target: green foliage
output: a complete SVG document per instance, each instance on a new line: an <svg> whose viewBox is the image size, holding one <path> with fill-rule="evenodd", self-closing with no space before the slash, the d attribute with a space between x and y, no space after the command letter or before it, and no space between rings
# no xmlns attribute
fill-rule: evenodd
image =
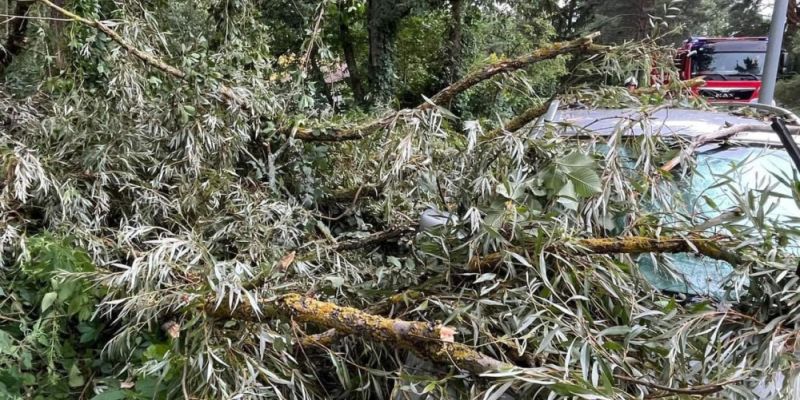
<svg viewBox="0 0 800 400"><path fill-rule="evenodd" d="M775 93L776 102L781 106L791 109L796 113L800 112L800 96L798 96L800 89L800 76L796 76L790 79L783 79L778 81L776 86Z"/></svg>
<svg viewBox="0 0 800 400"><path fill-rule="evenodd" d="M351 127L384 114L368 108L341 113L320 91L341 89L348 82L322 83L312 72L343 63L342 20L351 29L359 72L366 71L370 22L365 1L65 1L69 9L104 20L133 46L188 73L181 81L141 62L97 30L71 22L62 28L65 44L46 40L60 31L50 19L34 19L27 53L14 62L34 65L31 71L9 68L0 100L5 119L0 126L0 235L5 265L0 278L0 394L15 398L62 398L129 399L261 397L278 399L385 398L414 390L451 398L498 398L504 391L518 398L570 396L623 399L663 395L659 389L618 379L619 373L672 387L728 382L721 396L752 395L758 385L783 373L786 382L775 389L788 393L798 380L793 352L769 353L769 347L790 348L798 313L785 313L775 322L776 310L796 307L798 283L788 277L791 260L776 243L793 234L766 218L762 200L748 192L758 229L737 230L735 241L759 290L741 291L746 314L713 309L709 302L683 304L653 288L639 272L635 258L552 250L581 236L685 233L697 217L677 198L671 225L638 200L668 201L676 184L657 167L676 152L674 144L660 135L645 135L628 154L614 135L580 143L557 134L569 124L550 124L514 132L492 131L505 120L555 94L587 104L631 107L642 115L668 97L660 91L647 98L628 96L617 85L629 74L669 62L669 52L650 41L628 44L593 57L562 57L477 84L450 107L400 112L389 128L357 141L330 143L297 140L293 127ZM217 304L254 312L275 297L294 292L392 317L418 321L441 321L455 329L455 339L515 367L479 378L445 364L417 368L406 349L352 335L323 348L299 346L305 335L320 333L319 327L265 314L260 321L215 317L207 309ZM549 19L561 6L544 1L485 2L471 2L466 13L461 72L477 70L499 60L526 54L561 34ZM404 101L418 103L438 85L449 10L442 2L417 2L401 20L396 54ZM429 206L454 213L445 227L369 245L349 246L398 226L414 226ZM468 261L493 252L503 259L495 269L476 273ZM614 132L648 126L648 118L627 118ZM422 293L396 302L398 291ZM35 17L51 15L39 2ZM264 278L252 289L248 283L255 277ZM289 253L295 262L281 264Z"/></svg>
<svg viewBox="0 0 800 400"><path fill-rule="evenodd" d="M0 376L0 396L7 398L72 398L83 389L90 371L101 366L100 353L103 339L99 336L105 324L90 320L102 295L102 290L71 274L93 273L96 269L87 253L71 245L69 241L46 234L41 234L26 240L26 251L18 265L2 274L3 300L2 307L3 321L0 325L0 365L3 372Z"/></svg>

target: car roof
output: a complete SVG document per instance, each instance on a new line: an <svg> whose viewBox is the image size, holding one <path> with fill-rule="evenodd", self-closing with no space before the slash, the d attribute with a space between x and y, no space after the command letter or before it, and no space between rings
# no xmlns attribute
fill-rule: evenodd
<svg viewBox="0 0 800 400"><path fill-rule="evenodd" d="M640 109L628 108L624 109L560 109L550 121L563 127L561 134L568 136L604 136L611 135L624 127L624 135L629 136L644 135L679 136L689 138L715 132L726 127L736 125L746 125L754 128L738 134L734 137L749 142L754 141L769 145L773 143L780 144L778 136L772 132L769 123L760 119L723 112L680 108L662 108L652 112Z"/></svg>

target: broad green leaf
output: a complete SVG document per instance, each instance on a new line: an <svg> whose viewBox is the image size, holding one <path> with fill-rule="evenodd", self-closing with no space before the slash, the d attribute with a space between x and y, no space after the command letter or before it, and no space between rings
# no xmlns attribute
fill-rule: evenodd
<svg viewBox="0 0 800 400"><path fill-rule="evenodd" d="M44 312L50 308L54 303L59 295L55 292L47 292L43 297L41 303L41 311Z"/></svg>
<svg viewBox="0 0 800 400"><path fill-rule="evenodd" d="M600 192L602 189L602 183L600 178L593 168L578 168L572 170L567 173L574 186L575 193L580 197L589 197Z"/></svg>

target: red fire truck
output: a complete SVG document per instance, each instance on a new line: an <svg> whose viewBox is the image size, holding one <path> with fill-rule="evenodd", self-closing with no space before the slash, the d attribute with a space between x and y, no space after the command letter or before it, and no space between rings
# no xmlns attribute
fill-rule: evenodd
<svg viewBox="0 0 800 400"><path fill-rule="evenodd" d="M692 37L684 42L675 60L682 80L701 78L707 82L704 86L692 90L697 94L712 102L716 101L737 102L757 102L761 85L761 79L767 48L767 37L712 38L702 37ZM786 56L785 51L781 53L779 71L784 72L784 63Z"/></svg>

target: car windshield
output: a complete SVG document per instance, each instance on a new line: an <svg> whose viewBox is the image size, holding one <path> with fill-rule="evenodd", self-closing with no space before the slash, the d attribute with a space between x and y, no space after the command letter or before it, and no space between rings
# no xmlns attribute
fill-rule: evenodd
<svg viewBox="0 0 800 400"><path fill-rule="evenodd" d="M729 75L750 75L761 76L763 68L765 53L728 52L718 53L708 51L704 52L700 52L692 57L692 76L714 74L726 76Z"/></svg>
<svg viewBox="0 0 800 400"><path fill-rule="evenodd" d="M757 210L753 216L743 218L735 223L738 229L752 229L755 221L777 221L787 230L797 226L800 219L800 209L792 196L792 190L776 177L792 176L793 164L788 154L782 149L771 149L760 147L732 147L698 154L696 170L679 184L680 188L673 197L675 203L680 202L690 215L701 216L700 220L717 217L734 208ZM658 258L651 255L641 255L638 260L642 273L658 288L667 291L734 299L737 291L746 290L748 282L746 274L737 275L729 263L691 254L677 254ZM720 225L703 229L708 233L728 234ZM798 254L799 243L789 241L786 250ZM660 209L668 216L672 205L662 205ZM730 292L725 288L734 288Z"/></svg>

